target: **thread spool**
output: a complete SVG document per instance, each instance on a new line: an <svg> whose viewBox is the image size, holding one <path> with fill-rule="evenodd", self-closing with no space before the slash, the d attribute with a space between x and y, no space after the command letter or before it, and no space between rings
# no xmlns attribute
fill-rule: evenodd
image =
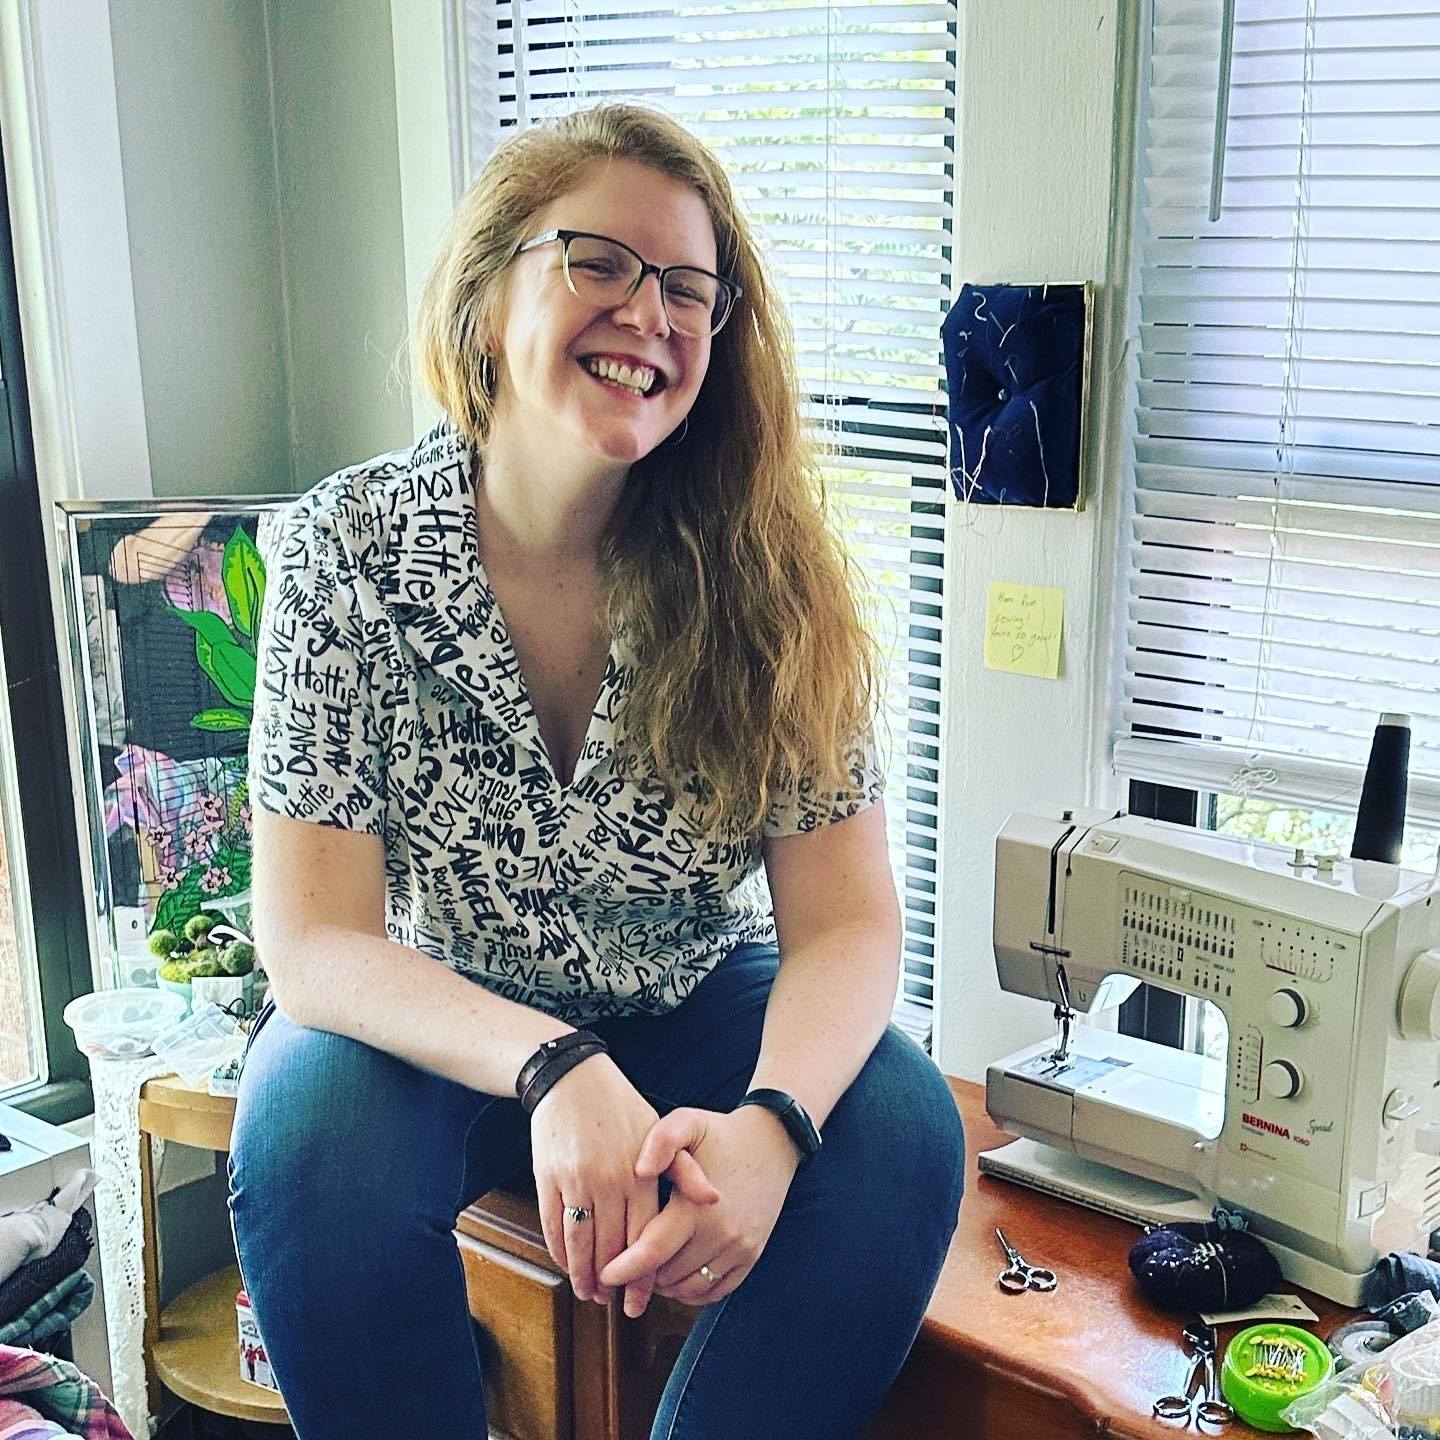
<svg viewBox="0 0 1440 1440"><path fill-rule="evenodd" d="M1388 1325L1381 1320L1361 1319L1343 1324L1330 1334L1326 1342L1337 1361L1337 1368L1347 1368L1352 1365L1368 1365L1397 1338Z"/></svg>
<svg viewBox="0 0 1440 1440"><path fill-rule="evenodd" d="M1405 827L1410 737L1410 716L1387 712L1382 715L1374 733L1361 796L1351 854L1352 860L1369 860L1399 864Z"/></svg>

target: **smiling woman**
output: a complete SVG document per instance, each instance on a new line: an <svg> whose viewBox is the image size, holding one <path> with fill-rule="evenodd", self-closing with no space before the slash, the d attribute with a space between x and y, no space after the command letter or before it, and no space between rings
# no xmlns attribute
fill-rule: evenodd
<svg viewBox="0 0 1440 1440"><path fill-rule="evenodd" d="M416 322L419 361L448 417L418 445L339 472L299 499L278 523L260 641L251 752L257 939L275 987L241 1072L230 1198L246 1287L291 1415L304 1438L485 1433L484 1394L452 1232L458 1208L498 1183L532 1171L546 1243L577 1296L639 1316L656 1293L703 1308L663 1396L653 1435L858 1437L903 1362L944 1257L960 1200L962 1139L951 1094L929 1057L891 1025L901 938L873 738L874 660L800 419L790 329L720 162L672 118L616 103L517 133L497 149L457 209ZM348 1246L322 1242L315 1198L345 1195ZM365 1341L382 1322L390 1338L380 1359ZM863 1358L839 1340L864 1333Z"/></svg>

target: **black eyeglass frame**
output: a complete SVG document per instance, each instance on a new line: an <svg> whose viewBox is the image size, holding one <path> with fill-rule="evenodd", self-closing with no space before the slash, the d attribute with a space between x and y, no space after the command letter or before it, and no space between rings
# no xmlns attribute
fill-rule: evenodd
<svg viewBox="0 0 1440 1440"><path fill-rule="evenodd" d="M717 282L728 296L728 303L719 322L710 331L711 338L717 334L728 321L743 293L742 287L725 277L693 265L658 266L646 260L631 247L611 237L595 233L569 229L552 229L520 244L511 258L558 240L562 246L562 267L568 286L576 293L569 269L569 245L574 238L587 238L613 245L633 256L640 266L640 270L622 304L629 302L648 275L654 274L657 278L664 304L666 276L673 271L692 271L708 276ZM670 318L667 303L666 316Z"/></svg>

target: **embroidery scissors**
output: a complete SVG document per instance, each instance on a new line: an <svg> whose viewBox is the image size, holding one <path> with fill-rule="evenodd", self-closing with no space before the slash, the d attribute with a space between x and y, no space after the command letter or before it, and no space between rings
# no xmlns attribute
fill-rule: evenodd
<svg viewBox="0 0 1440 1440"><path fill-rule="evenodd" d="M1189 1371L1181 1394L1169 1395L1156 1400L1153 1405L1154 1414L1165 1419L1196 1421L1203 1425L1222 1427L1229 1423L1234 1413L1229 1403L1220 1397L1216 1380L1214 1363L1217 1339L1214 1327L1207 1324L1186 1326L1183 1337L1191 1346Z"/></svg>
<svg viewBox="0 0 1440 1440"><path fill-rule="evenodd" d="M997 1277L997 1286L1008 1294L1018 1294L1028 1290L1047 1292L1055 1290L1058 1284L1058 1278L1053 1270L1029 1265L997 1226L995 1233L1005 1253L1007 1264Z"/></svg>

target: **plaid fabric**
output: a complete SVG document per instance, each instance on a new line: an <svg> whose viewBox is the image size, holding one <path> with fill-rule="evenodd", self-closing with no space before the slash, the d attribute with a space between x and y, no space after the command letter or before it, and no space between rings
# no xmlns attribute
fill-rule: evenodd
<svg viewBox="0 0 1440 1440"><path fill-rule="evenodd" d="M56 1437L64 1437L68 1434L62 1428L47 1420L30 1407L14 1400L0 1399L0 1440L52 1440Z"/></svg>
<svg viewBox="0 0 1440 1440"><path fill-rule="evenodd" d="M0 1327L5 1327L63 1280L83 1266L93 1247L93 1219L84 1207L76 1211L68 1228L54 1251L48 1256L26 1262L0 1285ZM9 1339L0 1328L0 1340Z"/></svg>
<svg viewBox="0 0 1440 1440"><path fill-rule="evenodd" d="M73 1365L23 1348L0 1344L0 1395L21 1400L46 1418L63 1427L68 1434L88 1440L135 1440L98 1386Z"/></svg>
<svg viewBox="0 0 1440 1440"><path fill-rule="evenodd" d="M27 1346L36 1349L44 1348L42 1344L69 1329L74 1320L87 1308L93 1298L95 1287L93 1279L82 1269L65 1278L40 1297L14 1320L0 1327L0 1344Z"/></svg>
<svg viewBox="0 0 1440 1440"><path fill-rule="evenodd" d="M0 1398L0 1440L52 1440L56 1437L65 1437L68 1433L61 1427L46 1419L32 1408L18 1401Z"/></svg>

